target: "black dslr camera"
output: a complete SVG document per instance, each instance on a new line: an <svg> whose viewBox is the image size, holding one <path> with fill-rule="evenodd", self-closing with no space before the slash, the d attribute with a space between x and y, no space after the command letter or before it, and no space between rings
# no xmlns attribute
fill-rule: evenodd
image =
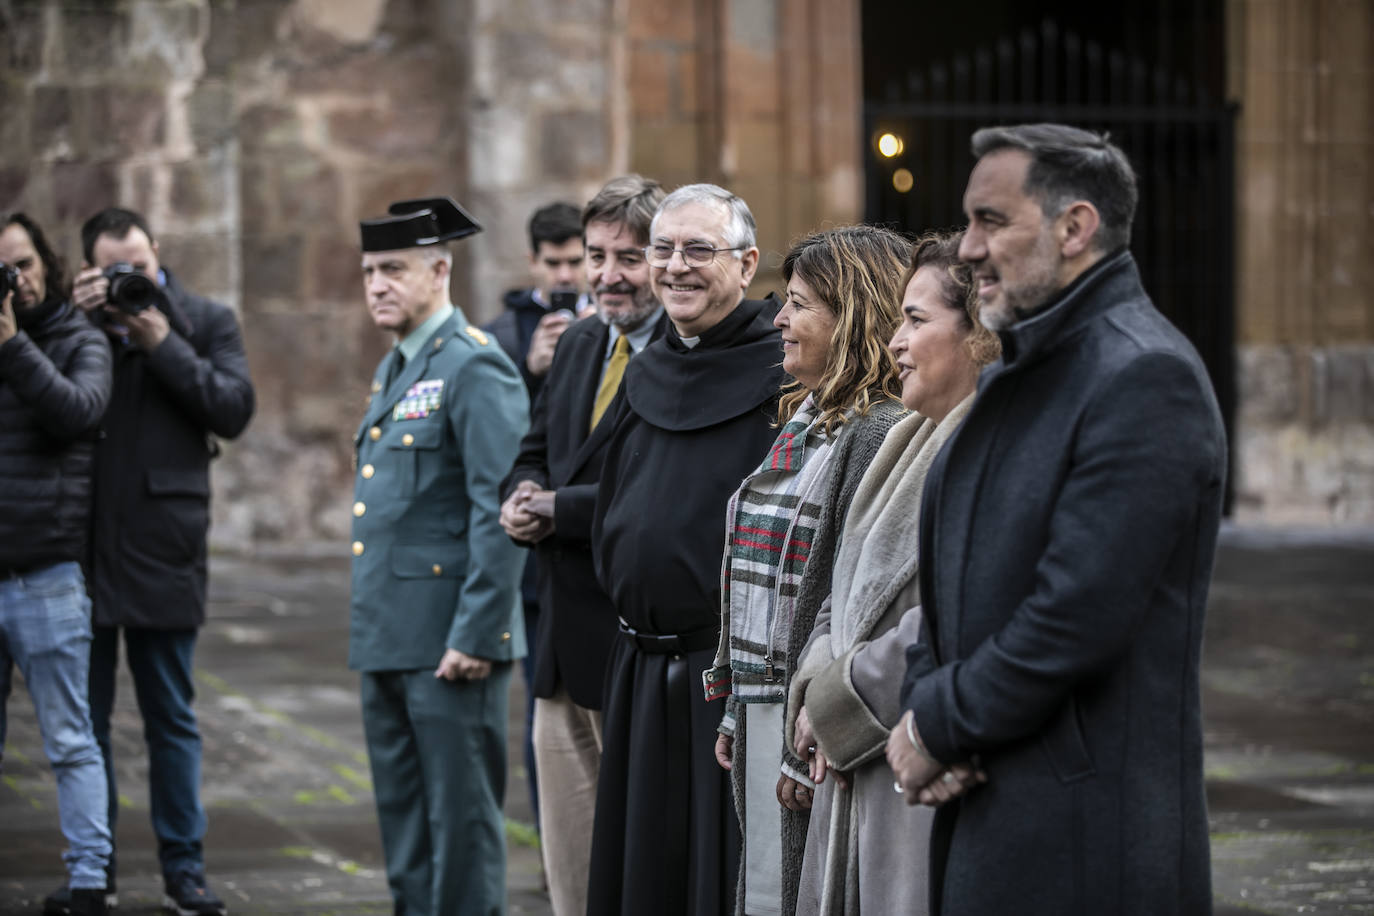
<svg viewBox="0 0 1374 916"><path fill-rule="evenodd" d="M0 262L0 302L12 291L16 291L19 279L19 274L16 269L3 262Z"/></svg>
<svg viewBox="0 0 1374 916"><path fill-rule="evenodd" d="M158 306L163 300L162 293L155 282L126 262L118 262L104 269L102 273L108 281L107 301L110 306L129 314L136 314L150 307Z"/></svg>

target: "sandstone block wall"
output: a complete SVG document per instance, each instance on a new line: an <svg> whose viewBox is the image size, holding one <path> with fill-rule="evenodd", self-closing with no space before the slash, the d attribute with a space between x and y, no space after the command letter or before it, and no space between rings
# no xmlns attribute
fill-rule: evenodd
<svg viewBox="0 0 1374 916"><path fill-rule="evenodd" d="M559 197L580 205L608 177L633 168L666 184L714 180L747 197L757 217L764 258L753 294L782 289L777 269L789 243L807 230L862 219L862 113L860 0L689 0L669 4L625 0L0 0L0 210L28 209L75 263L79 222L99 207L117 202L146 212L158 233L165 261L195 289L228 302L241 315L260 401L254 424L216 465L215 542L233 547L342 538L348 527L351 439L372 368L388 344L366 318L357 266L356 221L400 197L453 193L484 223L487 232L458 245L453 296L479 322L495 315L503 289L526 282L525 222L533 208ZM1236 515L1245 520L1358 524L1374 523L1374 259L1371 255L1374 0L1228 0L1231 93L1240 100L1237 322L1241 402L1236 441Z"/></svg>
<svg viewBox="0 0 1374 916"><path fill-rule="evenodd" d="M0 7L0 210L25 209L42 223L73 264L79 262L78 225L103 205L120 204L145 212L158 236L164 261L194 289L228 303L240 314L258 397L255 421L215 465L214 544L235 549L275 541L337 540L347 533L352 439L373 368L388 344L366 316L358 267L357 222L401 198L452 193L486 225L486 233L456 247L454 299L478 323L497 314L501 290L526 280L524 223L533 207L556 197L580 202L626 160L607 127L611 90L625 83L609 77L617 31L614 5L604 0L21 0Z"/></svg>
<svg viewBox="0 0 1374 916"><path fill-rule="evenodd" d="M1231 21L1230 82L1242 105L1238 141L1239 173L1237 334L1240 402L1236 440L1236 515L1240 520L1270 523L1374 525L1374 246L1374 187L1374 2L1362 0L1236 0L1228 8Z"/></svg>
<svg viewBox="0 0 1374 916"><path fill-rule="evenodd" d="M746 198L758 224L762 263L751 294L784 291L778 268L791 242L810 230L862 220L862 136L861 33L858 0L820 4L806 0L696 0L680 4L630 3L628 21L630 166L658 178L668 187L695 181L713 181Z"/></svg>

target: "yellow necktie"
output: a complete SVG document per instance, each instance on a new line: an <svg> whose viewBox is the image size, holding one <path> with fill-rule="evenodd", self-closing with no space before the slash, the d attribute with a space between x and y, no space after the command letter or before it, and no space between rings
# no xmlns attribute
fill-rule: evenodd
<svg viewBox="0 0 1374 916"><path fill-rule="evenodd" d="M591 417L590 429L594 430L613 399L619 387L630 357L630 347L628 337L622 334L617 340L599 386Z"/></svg>

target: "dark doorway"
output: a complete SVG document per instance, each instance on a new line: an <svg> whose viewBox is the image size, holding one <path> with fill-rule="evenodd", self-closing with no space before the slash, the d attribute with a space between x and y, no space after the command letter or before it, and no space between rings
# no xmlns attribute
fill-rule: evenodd
<svg viewBox="0 0 1374 916"><path fill-rule="evenodd" d="M1234 411L1234 108L1224 100L1225 41L1223 0L1129 0L1114 6L1086 2L941 4L864 0L863 14L867 220L914 231L962 225L961 197L973 161L967 147L973 130L986 125L1055 120L1109 133L1130 158L1138 174L1141 196L1131 243L1147 289L1160 309L1194 342L1207 365L1231 434Z"/></svg>

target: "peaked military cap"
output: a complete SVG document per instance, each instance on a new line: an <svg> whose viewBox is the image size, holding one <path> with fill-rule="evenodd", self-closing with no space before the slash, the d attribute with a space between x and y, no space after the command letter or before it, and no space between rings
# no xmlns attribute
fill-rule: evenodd
<svg viewBox="0 0 1374 916"><path fill-rule="evenodd" d="M481 226L450 197L439 197L401 201L391 204L388 209L389 216L360 221L361 247L364 252L387 251L430 245L465 237L481 231Z"/></svg>

